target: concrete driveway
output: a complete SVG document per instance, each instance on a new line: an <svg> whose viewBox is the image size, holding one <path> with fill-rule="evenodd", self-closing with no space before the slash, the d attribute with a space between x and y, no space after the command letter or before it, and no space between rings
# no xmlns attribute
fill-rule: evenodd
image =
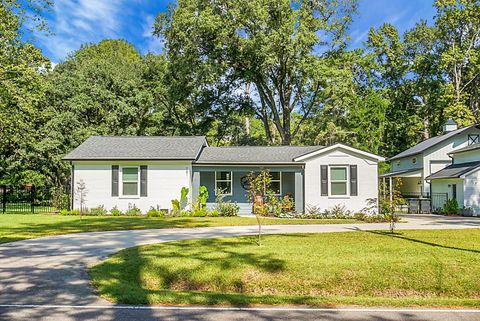
<svg viewBox="0 0 480 321"><path fill-rule="evenodd" d="M116 231L71 234L27 240L0 245L0 319L23 318L32 318L26 311L37 312L41 310L48 311L76 320L75 314L88 315L87 305L91 313L97 311L99 320L111 320L112 311L121 311L127 316L135 310L140 316L150 310L140 310L118 309L96 295L90 287L87 272L87 267L122 249L139 245L197 238L212 238L228 236L251 235L256 233L256 226L244 226L240 227L221 227ZM403 217L409 222L396 224L398 229L447 229L480 228L480 218L447 217L427 215L407 215ZM293 225L280 225L264 226L263 230L265 234L343 232L367 230L381 230L388 229L388 223L370 224ZM274 313L270 310L256 313L277 316L285 315L288 313ZM171 314L172 310L152 310L161 313ZM469 316L474 316L479 320L480 314L467 312ZM245 315L245 310L238 311L238 315ZM62 312L62 308L71 311L71 313ZM121 317L114 312L115 320ZM191 313L191 310L181 310L185 313ZM154 318L156 313L148 313ZM218 309L212 314L219 314ZM396 320L393 315L389 320Z"/></svg>

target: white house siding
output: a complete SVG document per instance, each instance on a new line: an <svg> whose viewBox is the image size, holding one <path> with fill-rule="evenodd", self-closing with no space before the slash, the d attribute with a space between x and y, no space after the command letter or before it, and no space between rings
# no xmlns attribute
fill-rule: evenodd
<svg viewBox="0 0 480 321"><path fill-rule="evenodd" d="M412 169L421 169L423 166L423 161L422 154L418 154L414 155L398 159L392 161L392 170L390 171L396 171ZM417 159L415 163L414 164L413 159Z"/></svg>
<svg viewBox="0 0 480 321"><path fill-rule="evenodd" d="M480 171L476 171L465 177L464 182L465 182L464 187L464 206L473 210L474 215L480 216Z"/></svg>
<svg viewBox="0 0 480 321"><path fill-rule="evenodd" d="M433 173L430 168L431 168L430 164L433 162L444 161L451 161L451 158L447 155L454 150L465 147L468 143L468 134L478 134L479 130L475 128L471 128L465 132L454 136L439 144L431 148L426 150L423 155L423 177L426 177ZM424 192L430 192L430 184L424 180ZM432 168L436 168L433 165Z"/></svg>
<svg viewBox="0 0 480 321"><path fill-rule="evenodd" d="M378 199L378 174L377 161L344 149L339 148L307 159L305 161L305 206L308 211L308 206L317 206L322 210L329 209L336 205L344 205L349 211L360 211L366 207L368 199ZM321 196L320 165L336 166L334 165L357 165L358 183L358 196ZM350 187L347 183L347 195L350 195ZM331 192L330 179L329 180L329 193ZM348 173L348 180L351 175Z"/></svg>
<svg viewBox="0 0 480 321"><path fill-rule="evenodd" d="M464 208L464 180L459 178L454 178L450 179L436 179L432 181L432 192L436 194L441 193L448 194L448 199L453 199L452 188L452 184L456 184L457 202L460 208Z"/></svg>
<svg viewBox="0 0 480 321"><path fill-rule="evenodd" d="M452 155L454 156L454 163L456 164L470 162L476 161L480 161L480 150L473 150L471 151L463 152Z"/></svg>
<svg viewBox="0 0 480 321"><path fill-rule="evenodd" d="M152 206L167 209L171 208L171 199L179 199L181 188L185 186L190 188L192 167L190 162L148 161L116 161L110 162L79 161L73 162L74 168L74 188L79 181L83 180L87 189L85 207L91 208L103 205L108 210L116 206L123 211L127 210L130 205L134 205L139 208L145 213ZM148 165L147 184L147 197L133 197L121 196L121 167L126 165L133 166ZM120 165L119 180L119 197L112 197L112 165ZM80 208L79 200L75 196L74 208Z"/></svg>

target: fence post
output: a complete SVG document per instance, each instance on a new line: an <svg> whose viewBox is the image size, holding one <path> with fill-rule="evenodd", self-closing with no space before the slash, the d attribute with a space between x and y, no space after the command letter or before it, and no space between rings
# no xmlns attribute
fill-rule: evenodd
<svg viewBox="0 0 480 321"><path fill-rule="evenodd" d="M34 208L35 192L35 185L32 185L30 189L30 195L31 211L33 215L34 213Z"/></svg>
<svg viewBox="0 0 480 321"><path fill-rule="evenodd" d="M6 203L7 199L6 194L6 185L3 185L2 188L2 211L4 215L6 211Z"/></svg>

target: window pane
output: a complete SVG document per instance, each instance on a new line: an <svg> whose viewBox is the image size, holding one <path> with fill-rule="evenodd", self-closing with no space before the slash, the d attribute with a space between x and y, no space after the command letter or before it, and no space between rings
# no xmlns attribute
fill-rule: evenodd
<svg viewBox="0 0 480 321"><path fill-rule="evenodd" d="M271 182L271 188L274 193L278 195L280 195L280 182Z"/></svg>
<svg viewBox="0 0 480 321"><path fill-rule="evenodd" d="M231 182L217 182L217 187L216 185L217 193L220 194L231 194Z"/></svg>
<svg viewBox="0 0 480 321"><path fill-rule="evenodd" d="M331 195L346 195L347 193L347 186L345 182L332 182L331 185Z"/></svg>
<svg viewBox="0 0 480 321"><path fill-rule="evenodd" d="M217 174L216 179L219 180L231 180L231 172L217 172Z"/></svg>
<svg viewBox="0 0 480 321"><path fill-rule="evenodd" d="M280 180L280 172L270 172L270 174L272 178L272 180Z"/></svg>
<svg viewBox="0 0 480 321"><path fill-rule="evenodd" d="M331 168L331 179L332 181L337 180L346 180L347 178L347 172L346 168Z"/></svg>
<svg viewBox="0 0 480 321"><path fill-rule="evenodd" d="M123 195L137 195L138 187L138 183L136 182L124 182L123 185Z"/></svg>
<svg viewBox="0 0 480 321"><path fill-rule="evenodd" d="M137 181L138 179L138 168L124 168L122 169L123 181Z"/></svg>

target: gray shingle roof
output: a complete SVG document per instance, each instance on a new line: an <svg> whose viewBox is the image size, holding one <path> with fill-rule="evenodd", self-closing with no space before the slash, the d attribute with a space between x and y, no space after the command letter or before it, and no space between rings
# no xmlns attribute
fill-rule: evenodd
<svg viewBox="0 0 480 321"><path fill-rule="evenodd" d="M235 147L205 147L195 163L215 163L236 164L263 163L267 164L278 163L294 163L293 159L300 156L322 149L324 146L237 146Z"/></svg>
<svg viewBox="0 0 480 321"><path fill-rule="evenodd" d="M455 154L457 153L470 151L480 149L480 143L476 143L456 150L454 150L448 154ZM479 153L479 157L480 159L480 155Z"/></svg>
<svg viewBox="0 0 480 321"><path fill-rule="evenodd" d="M439 171L434 173L427 177L426 178L427 180L443 178L457 178L479 167L480 167L480 161L475 161L477 162L473 162L454 164L450 165Z"/></svg>
<svg viewBox="0 0 480 321"><path fill-rule="evenodd" d="M402 175L415 173L416 172L418 171L421 175L422 168L415 168L411 169L408 169L395 171L386 173L379 175L380 178L386 177L384 178L393 177L402 177Z"/></svg>
<svg viewBox="0 0 480 321"><path fill-rule="evenodd" d="M63 158L65 160L95 160L120 159L124 160L133 159L140 159L144 160L148 159L161 160L177 159L194 160L198 155L201 149L206 143L205 137L201 136L176 136L172 137L162 136L142 136L138 137L132 136L92 136Z"/></svg>
<svg viewBox="0 0 480 321"><path fill-rule="evenodd" d="M467 130L475 127L479 128L479 125L474 125L462 128L447 133L443 135L433 137L422 142L388 159L389 161L409 156L415 155L421 153L429 148L450 138L454 136L462 133Z"/></svg>

